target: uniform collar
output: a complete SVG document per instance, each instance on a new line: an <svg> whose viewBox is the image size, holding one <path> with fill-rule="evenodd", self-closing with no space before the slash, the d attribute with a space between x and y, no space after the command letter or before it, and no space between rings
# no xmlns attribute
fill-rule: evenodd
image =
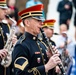
<svg viewBox="0 0 76 75"><path fill-rule="evenodd" d="M39 38L27 32L25 32L25 34L26 38L34 40L37 40Z"/></svg>

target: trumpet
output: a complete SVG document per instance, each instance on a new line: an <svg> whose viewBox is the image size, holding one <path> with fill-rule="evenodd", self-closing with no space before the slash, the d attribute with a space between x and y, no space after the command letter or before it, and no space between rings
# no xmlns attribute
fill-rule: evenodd
<svg viewBox="0 0 76 75"><path fill-rule="evenodd" d="M52 46L50 42L49 41L49 40L46 36L43 30L41 28L40 30L41 32L44 38L44 39L46 42L48 46L49 47L52 54L56 54L55 53L52 49ZM59 67L61 71L62 75L66 75L64 68L62 64L58 64Z"/></svg>

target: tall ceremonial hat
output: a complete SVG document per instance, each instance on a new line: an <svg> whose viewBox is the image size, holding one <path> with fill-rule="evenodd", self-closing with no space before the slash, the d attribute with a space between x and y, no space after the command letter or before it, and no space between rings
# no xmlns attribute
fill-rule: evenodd
<svg viewBox="0 0 76 75"><path fill-rule="evenodd" d="M23 10L17 14L22 17L21 18L21 19L25 19L29 17L31 17L38 20L43 20L44 18L42 16L43 8L43 4L37 4L39 5L32 6Z"/></svg>
<svg viewBox="0 0 76 75"><path fill-rule="evenodd" d="M54 29L54 23L57 21L53 19L50 20L45 20L43 23L42 28L48 27L49 28Z"/></svg>
<svg viewBox="0 0 76 75"><path fill-rule="evenodd" d="M0 0L0 8L7 9L8 8L7 5L6 0Z"/></svg>

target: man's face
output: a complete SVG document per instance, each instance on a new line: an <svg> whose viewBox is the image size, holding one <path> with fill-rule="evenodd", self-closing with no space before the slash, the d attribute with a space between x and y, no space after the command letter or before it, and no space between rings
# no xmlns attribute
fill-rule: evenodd
<svg viewBox="0 0 76 75"><path fill-rule="evenodd" d="M61 25L60 27L60 31L61 35L62 33L67 31L67 26L65 25Z"/></svg>
<svg viewBox="0 0 76 75"><path fill-rule="evenodd" d="M61 25L60 28L60 34L64 37L66 37L67 27L66 25Z"/></svg>
<svg viewBox="0 0 76 75"><path fill-rule="evenodd" d="M6 9L0 8L0 18L2 21L5 17L6 13Z"/></svg>
<svg viewBox="0 0 76 75"><path fill-rule="evenodd" d="M40 33L40 29L42 26L42 21L32 18L28 21L28 30L32 33L36 35Z"/></svg>
<svg viewBox="0 0 76 75"><path fill-rule="evenodd" d="M53 29L49 28L44 28L44 31L47 37L50 38L52 37L53 33Z"/></svg>

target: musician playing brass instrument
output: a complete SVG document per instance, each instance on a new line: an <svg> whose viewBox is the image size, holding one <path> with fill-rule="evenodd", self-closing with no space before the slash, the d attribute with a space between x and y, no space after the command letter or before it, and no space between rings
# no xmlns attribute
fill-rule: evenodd
<svg viewBox="0 0 76 75"><path fill-rule="evenodd" d="M1 21L5 19L5 14L6 16L7 10L8 8L6 4L6 0L0 0L0 59L1 59L0 63L4 57L6 57L8 53L7 52L6 50L8 49L4 49L4 46L7 40L7 35L5 34L9 33L9 25L5 23L4 23ZM5 67L1 65L1 63L0 64L0 75L10 75L10 68L9 67L7 68L3 68ZM7 73L6 74L6 72L7 72Z"/></svg>

